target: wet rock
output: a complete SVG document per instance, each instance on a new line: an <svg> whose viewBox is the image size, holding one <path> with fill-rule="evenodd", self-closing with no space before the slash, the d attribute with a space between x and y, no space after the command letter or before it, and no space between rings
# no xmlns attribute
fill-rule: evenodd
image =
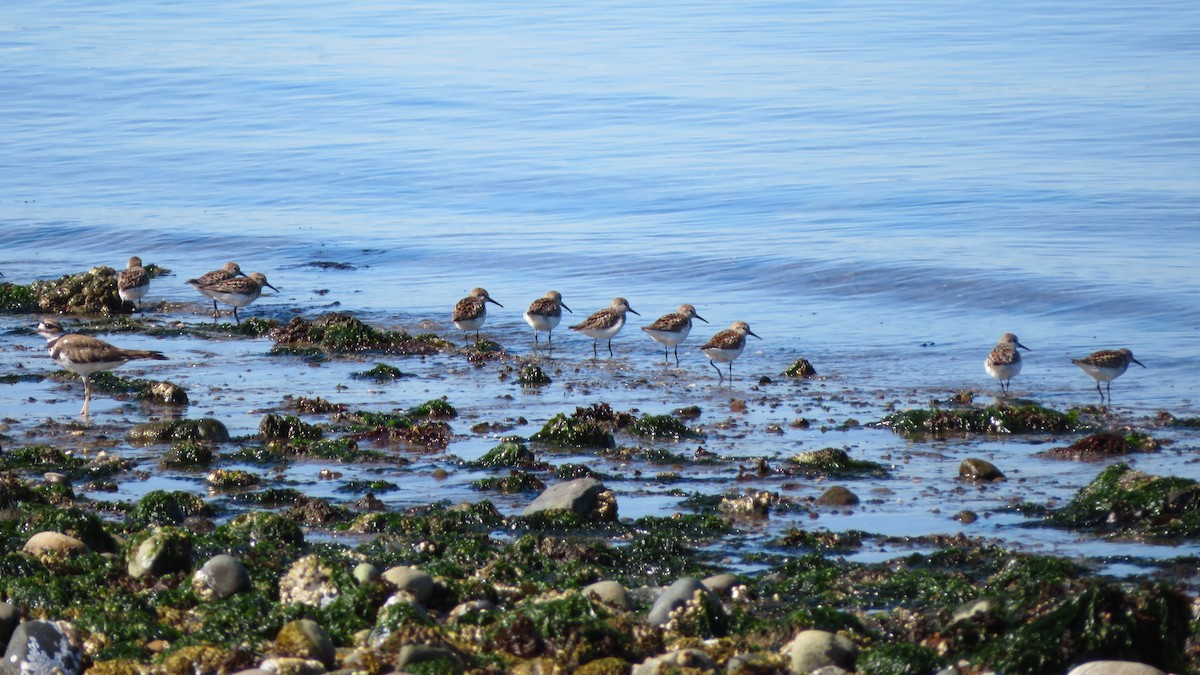
<svg viewBox="0 0 1200 675"><path fill-rule="evenodd" d="M959 469L959 475L962 479L975 482L992 482L1005 480L1006 476L993 464L985 460L977 458L968 458L961 463Z"/></svg>
<svg viewBox="0 0 1200 675"><path fill-rule="evenodd" d="M537 365L529 363L522 366L519 371L517 378L519 384L526 387L533 387L546 385L552 382L551 378Z"/></svg>
<svg viewBox="0 0 1200 675"><path fill-rule="evenodd" d="M173 526L181 524L189 517L212 515L212 508L198 495L182 491L174 491L154 490L144 495L129 514L129 521L146 526Z"/></svg>
<svg viewBox="0 0 1200 675"><path fill-rule="evenodd" d="M657 675L661 673L679 672L683 668L689 673L719 673L720 671L715 660L703 651L696 649L687 648L673 651L659 656L653 657L633 667L630 675Z"/></svg>
<svg viewBox="0 0 1200 675"><path fill-rule="evenodd" d="M854 493L844 486L832 486L826 490L814 500L816 504L826 506L851 506L859 503L859 498Z"/></svg>
<svg viewBox="0 0 1200 675"><path fill-rule="evenodd" d="M182 387L174 383L166 381L156 381L150 387L148 400L157 403L168 405L188 405L189 399L186 390Z"/></svg>
<svg viewBox="0 0 1200 675"><path fill-rule="evenodd" d="M197 596L205 601L223 600L250 588L251 582L248 571L241 561L229 554L220 554L211 558L193 575L192 582L193 589Z"/></svg>
<svg viewBox="0 0 1200 675"><path fill-rule="evenodd" d="M415 567L401 566L395 566L383 572L382 578L392 584L399 590L411 593L415 600L423 605L427 603L431 597L434 589L434 582L432 577L427 573Z"/></svg>
<svg viewBox="0 0 1200 675"><path fill-rule="evenodd" d="M591 418L575 417L568 417L560 413L548 421L543 428L532 436L530 440L543 442L562 447L607 449L615 447L615 440L607 425Z"/></svg>
<svg viewBox="0 0 1200 675"><path fill-rule="evenodd" d="M1164 672L1152 666L1136 662L1122 661L1094 661L1077 666L1068 671L1067 675L1165 675Z"/></svg>
<svg viewBox="0 0 1200 675"><path fill-rule="evenodd" d="M581 592L584 596L598 601L605 605L623 612L629 611L631 606L627 591L623 585L618 582L609 580L603 580L584 587Z"/></svg>
<svg viewBox="0 0 1200 675"><path fill-rule="evenodd" d="M74 675L81 672L83 655L76 630L72 624L64 621L53 621L35 620L21 623L15 628L0 666L0 672L4 675L24 675L38 673L59 673L63 675Z"/></svg>
<svg viewBox="0 0 1200 675"><path fill-rule="evenodd" d="M585 517L591 515L598 507L600 495L607 490L598 479L586 477L557 484L547 489L522 511L522 515L526 516L543 511L558 510L568 510Z"/></svg>
<svg viewBox="0 0 1200 675"><path fill-rule="evenodd" d="M679 628L679 619L685 619L688 623L712 624L712 626L698 626L702 628L711 628L713 633L718 632L725 619L724 610L714 593L699 580L693 577L683 577L664 590L655 601L646 619L651 625L668 627L672 624ZM688 629L689 634L695 632Z"/></svg>
<svg viewBox="0 0 1200 675"><path fill-rule="evenodd" d="M819 630L805 630L796 635L781 651L788 659L793 673L808 673L827 666L833 666L854 672L858 654L858 647L847 638Z"/></svg>
<svg viewBox="0 0 1200 675"><path fill-rule="evenodd" d="M675 439L700 437L697 431L689 427L677 418L670 415L646 415L635 420L629 427L629 432L639 436L651 438L668 438Z"/></svg>
<svg viewBox="0 0 1200 675"><path fill-rule="evenodd" d="M59 559L71 557L89 552L89 547L81 540L58 532L44 531L36 534L29 538L22 549L24 553L40 558L54 557Z"/></svg>
<svg viewBox="0 0 1200 675"><path fill-rule="evenodd" d="M273 352L315 349L332 354L342 354L366 351L375 351L392 355L429 355L453 349L454 345L432 334L410 335L406 332L381 331L370 326L355 317L342 313L327 313L311 321L295 316L287 326L271 330L268 336L276 342Z"/></svg>
<svg viewBox="0 0 1200 675"><path fill-rule="evenodd" d="M20 621L20 613L18 609L8 602L0 601L0 645L7 645L9 640Z"/></svg>
<svg viewBox="0 0 1200 675"><path fill-rule="evenodd" d="M159 576L190 569L192 552L192 538L187 531L174 528L161 528L154 532L137 546L131 554L128 563L128 574L136 579L146 575Z"/></svg>
<svg viewBox="0 0 1200 675"><path fill-rule="evenodd" d="M769 516L771 506L775 499L775 495L765 491L758 491L750 494L737 497L723 497L718 505L718 511L731 516L743 518L765 518Z"/></svg>
<svg viewBox="0 0 1200 675"><path fill-rule="evenodd" d="M125 435L130 444L145 445L188 441L227 442L230 438L228 431L224 424L213 418L187 419L146 423L135 426Z"/></svg>
<svg viewBox="0 0 1200 675"><path fill-rule="evenodd" d="M325 630L313 620L307 619L290 621L281 628L275 639L274 652L277 656L316 660L328 667L334 667L336 659L336 653L333 643Z"/></svg>
<svg viewBox="0 0 1200 675"><path fill-rule="evenodd" d="M978 519L978 515L976 512L969 510L963 510L956 514L954 518L957 521L963 524L974 524Z"/></svg>
<svg viewBox="0 0 1200 675"><path fill-rule="evenodd" d="M749 652L730 657L727 663L725 672L731 675L754 675L770 673L780 673L784 672L780 657L776 655L766 654L755 652Z"/></svg>
<svg viewBox="0 0 1200 675"><path fill-rule="evenodd" d="M275 414L267 414L260 422L258 433L263 440L287 440L298 439L315 440L323 437L323 432L319 427L304 422L294 416L282 416Z"/></svg>
<svg viewBox="0 0 1200 675"><path fill-rule="evenodd" d="M889 427L896 433L909 437L918 437L928 435L939 437L949 434L976 433L1009 434L1013 433L1046 432L1061 433L1078 429L1080 424L1076 416L1063 413L1034 404L1009 405L1002 404L979 408L937 408L906 410L889 415L878 425Z"/></svg>
<svg viewBox="0 0 1200 675"><path fill-rule="evenodd" d="M182 441L177 443L160 458L159 463L160 467L205 467L213 461L214 453L211 446L194 441Z"/></svg>
<svg viewBox="0 0 1200 675"><path fill-rule="evenodd" d="M431 664L442 661L449 668L439 668L436 672L463 672L465 666L463 658L451 648L445 645L423 644L407 644L400 647L396 655L395 666L397 670L402 671L406 668L420 664ZM433 672L432 668L427 672Z"/></svg>
<svg viewBox="0 0 1200 675"><path fill-rule="evenodd" d="M308 555L297 560L279 582L281 604L303 604L318 607L326 607L342 593L332 581L333 571L315 555Z"/></svg>
<svg viewBox="0 0 1200 675"><path fill-rule="evenodd" d="M815 369L809 361L803 358L797 358L784 372L785 376L799 378L806 378L815 376L817 374Z"/></svg>

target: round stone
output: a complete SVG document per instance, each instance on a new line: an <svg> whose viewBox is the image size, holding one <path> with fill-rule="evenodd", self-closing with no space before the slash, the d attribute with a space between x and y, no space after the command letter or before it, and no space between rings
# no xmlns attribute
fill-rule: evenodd
<svg viewBox="0 0 1200 675"><path fill-rule="evenodd" d="M815 499L815 503L819 505L834 506L851 506L859 503L859 498L854 493L844 486L832 486Z"/></svg>
<svg viewBox="0 0 1200 675"><path fill-rule="evenodd" d="M835 666L850 671L854 670L858 652L857 646L847 638L819 630L806 630L801 632L783 648L782 654L790 660L792 671L799 673L808 673L827 666Z"/></svg>
<svg viewBox="0 0 1200 675"><path fill-rule="evenodd" d="M21 623L14 631L3 657L3 673L60 673L64 675L76 675L82 671L82 652L74 626L68 622L35 620Z"/></svg>
<svg viewBox="0 0 1200 675"><path fill-rule="evenodd" d="M192 581L193 589L197 596L206 601L223 600L250 588L251 582L248 571L241 561L229 554L220 554L208 560L193 576Z"/></svg>
<svg viewBox="0 0 1200 675"><path fill-rule="evenodd" d="M274 651L277 656L316 660L328 667L334 667L336 659L336 650L326 631L317 623L310 619L299 619L285 624L278 633L274 645Z"/></svg>
<svg viewBox="0 0 1200 675"><path fill-rule="evenodd" d="M424 604L428 602L434 590L434 582L432 577L427 573L415 567L401 566L395 566L383 572L383 579L394 585L397 589L411 593L418 603Z"/></svg>
<svg viewBox="0 0 1200 675"><path fill-rule="evenodd" d="M192 549L192 539L187 531L175 528L162 528L143 541L132 553L128 562L128 573L135 578L147 575L160 576L189 569L191 565Z"/></svg>
<svg viewBox="0 0 1200 675"><path fill-rule="evenodd" d="M36 557L54 556L62 558L71 557L87 553L90 549L80 540L65 534L49 531L43 531L32 536L23 547L23 552Z"/></svg>
<svg viewBox="0 0 1200 675"><path fill-rule="evenodd" d="M605 605L624 612L629 611L631 607L627 591L623 585L615 581L603 580L586 586L581 590L584 596L598 601Z"/></svg>
<svg viewBox="0 0 1200 675"><path fill-rule="evenodd" d="M960 464L959 473L960 478L970 481L981 482L992 482L1005 479L1005 475L993 464L985 460L977 458L970 458L965 460Z"/></svg>
<svg viewBox="0 0 1200 675"><path fill-rule="evenodd" d="M670 620L673 611L690 603L698 592L711 599L713 605L720 607L720 603L709 589L700 581L693 577L683 577L664 590L655 601L648 616L648 621L651 625L660 626L667 624Z"/></svg>

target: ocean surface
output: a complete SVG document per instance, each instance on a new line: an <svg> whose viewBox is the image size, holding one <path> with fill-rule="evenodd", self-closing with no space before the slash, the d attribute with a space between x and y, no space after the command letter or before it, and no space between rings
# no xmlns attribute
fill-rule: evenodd
<svg viewBox="0 0 1200 675"><path fill-rule="evenodd" d="M475 285L505 305L491 308L485 333L515 354L534 353L523 308L553 287L573 310L563 327L623 295L640 314L616 341L617 359L591 362L590 340L560 329L554 356L567 377L591 378L608 399L657 413L697 400L716 407L803 356L826 378L796 392L793 410L758 412L761 423L815 415L823 389L925 403L958 390L997 391L981 362L1002 332L1013 331L1030 349L1013 393L1060 409L1097 401L1094 382L1069 362L1098 349L1129 347L1143 364L1113 383L1114 405L1132 418L1200 414L1196 378L1200 341L1200 6L1193 2L697 2L208 2L63 0L6 3L0 11L0 274L17 284L125 262L131 254L175 272L154 282L148 302L196 303L174 320L205 321L203 301L182 281L234 260L280 287L242 313L279 319L345 310L383 328L423 327L457 340L449 309ZM595 400L563 388L505 404L494 375L435 360L417 367L420 380L385 393L355 384L329 394L353 367L293 368L288 393L408 405L445 389L465 417L520 412L534 422ZM181 366L149 366L144 372L185 382L248 390L193 405L193 413L233 416L232 430L251 434L260 418L246 413L279 404L279 364L245 365L271 343L240 341L219 346L174 344ZM698 324L670 384L649 395L622 381L622 368L649 367L662 352L634 328L689 302L712 324ZM1102 466L1035 462L1025 447L990 439L960 452L990 451L1007 470L1047 477L1046 498L1067 497ZM78 391L46 383L0 387L0 413L22 424L76 413ZM760 337L735 364L736 391L716 390L715 373L693 347L734 320L746 320ZM916 496L846 526L902 534L951 527ZM888 431L864 430L846 440L787 436L767 454L846 444L869 458L913 451ZM0 366L49 369L26 317L0 317ZM1184 437L1154 469L1200 479L1195 439ZM663 493L629 491L627 511L663 509ZM466 458L491 443L467 438L449 449ZM99 397L92 410L132 414L126 404ZM945 448L938 470L952 479L959 457ZM436 499L443 491L413 485L404 499ZM1026 488L1014 482L991 505L1023 498ZM928 480L929 466L917 465L907 480ZM1065 536L1054 547L1088 546ZM466 384L447 383L458 367Z"/></svg>

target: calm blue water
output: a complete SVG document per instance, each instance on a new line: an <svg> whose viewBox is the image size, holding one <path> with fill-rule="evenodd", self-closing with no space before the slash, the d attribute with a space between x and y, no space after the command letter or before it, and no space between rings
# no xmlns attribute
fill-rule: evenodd
<svg viewBox="0 0 1200 675"><path fill-rule="evenodd" d="M0 8L0 272L20 283L103 265L118 267L133 253L177 273L156 282L149 300L198 301L182 281L232 260L264 273L283 293L261 299L250 312L285 319L339 308L391 327L432 321L450 336L449 308L473 286L485 286L506 308L492 308L487 330L517 353L529 349L520 311L552 287L582 316L623 295L648 321L689 301L713 324L696 328L698 338L741 318L765 339L737 363L742 372L775 374L801 354L846 390L904 392L918 403L959 388L994 389L980 363L1001 332L1014 331L1033 349L1013 390L1059 407L1094 401L1094 384L1068 361L1100 348L1129 346L1143 363L1113 385L1119 404L1136 413L1198 414L1195 373L1200 324L1200 124L1200 5L1185 0L1131 4L1083 2L578 2L401 4L371 0L184 2L11 1ZM626 358L649 359L662 352L639 334L618 338ZM587 342L562 330L560 355L590 357ZM337 272L305 265L317 261L345 262L357 269ZM714 374L693 351L688 365L702 378ZM575 401L568 395L541 404L547 414Z"/></svg>

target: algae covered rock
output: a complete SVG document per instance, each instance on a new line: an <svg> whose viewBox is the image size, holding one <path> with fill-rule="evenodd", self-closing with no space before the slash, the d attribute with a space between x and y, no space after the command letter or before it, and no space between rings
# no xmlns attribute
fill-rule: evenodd
<svg viewBox="0 0 1200 675"><path fill-rule="evenodd" d="M805 378L817 376L816 370L808 360L803 358L798 358L784 371L784 375L795 378Z"/></svg>
<svg viewBox="0 0 1200 675"><path fill-rule="evenodd" d="M499 445L492 448L479 459L466 464L472 468L498 468L503 467L533 470L542 470L547 469L548 465L537 460L536 456L520 438L504 439Z"/></svg>
<svg viewBox="0 0 1200 675"><path fill-rule="evenodd" d="M405 332L381 331L348 314L340 313L328 313L311 321L295 316L287 326L272 330L269 335L276 343L273 351L282 352L309 349L316 349L332 354L375 352L397 355L429 355L452 349L453 345L431 334L412 336Z"/></svg>
<svg viewBox="0 0 1200 675"><path fill-rule="evenodd" d="M691 577L682 577L664 590L656 599L647 617L647 622L655 626L660 626L669 631L674 631L686 635L709 638L724 635L728 621L725 611L716 595L698 579Z"/></svg>
<svg viewBox="0 0 1200 675"><path fill-rule="evenodd" d="M108 316L131 313L132 309L119 297L117 285L118 272L107 266L98 266L84 273L63 276L56 280L35 281L30 286L30 290L37 299L38 311L49 314L82 314Z"/></svg>
<svg viewBox="0 0 1200 675"><path fill-rule="evenodd" d="M315 660L332 669L336 661L336 650L327 632L317 623L310 619L298 619L285 624L278 633L274 642L274 653L279 656Z"/></svg>
<svg viewBox="0 0 1200 675"><path fill-rule="evenodd" d="M323 432L319 427L304 422L294 416L282 416L275 414L267 414L261 421L259 427L259 437L265 440L290 440L294 439L315 440L323 437Z"/></svg>
<svg viewBox="0 0 1200 675"><path fill-rule="evenodd" d="M890 472L888 467L878 463L865 460L852 459L846 451L836 448L825 448L819 450L803 452L798 454L790 459L789 473L797 473L811 477L821 476L830 477L886 477Z"/></svg>
<svg viewBox="0 0 1200 675"><path fill-rule="evenodd" d="M133 524L155 526L179 526L189 517L212 515L212 509L200 496L184 491L175 491L155 490L144 495L129 513L128 520Z"/></svg>
<svg viewBox="0 0 1200 675"><path fill-rule="evenodd" d="M48 531L43 531L32 535L26 542L22 548L23 553L39 558L52 558L63 559L85 554L90 551L89 547L81 540L63 533Z"/></svg>
<svg viewBox="0 0 1200 675"><path fill-rule="evenodd" d="M1131 431L1125 433L1105 432L1089 435L1065 447L1054 448L1042 454L1049 457L1056 458L1085 460L1106 458L1144 452L1152 452L1158 450L1158 443L1151 437L1145 434Z"/></svg>
<svg viewBox="0 0 1200 675"><path fill-rule="evenodd" d="M130 576L136 578L148 575L159 576L190 569L192 552L192 539L189 532L171 527L164 527L156 530L133 549L130 554L127 568Z"/></svg>
<svg viewBox="0 0 1200 675"><path fill-rule="evenodd" d="M1035 404L1001 404L978 408L943 408L915 409L893 413L879 423L904 436L915 437L928 435L938 437L949 434L970 433L1007 434L1017 433L1046 432L1063 433L1081 428L1078 411L1063 413Z"/></svg>
<svg viewBox="0 0 1200 675"><path fill-rule="evenodd" d="M1076 529L1097 529L1115 535L1143 538L1200 538L1200 482L1180 477L1158 477L1134 470L1126 464L1116 464L1104 470L1063 508L1053 512L1046 519L1046 523Z"/></svg>
<svg viewBox="0 0 1200 675"><path fill-rule="evenodd" d="M615 447L615 438L606 426L593 420L566 416L560 413L548 421L543 428L532 436L531 440L542 442L564 447L609 449Z"/></svg>
<svg viewBox="0 0 1200 675"><path fill-rule="evenodd" d="M382 574L382 578L394 586L399 590L411 593L418 603L425 604L430 600L434 590L434 580L429 574L415 567L403 566L397 566L385 570Z"/></svg>
<svg viewBox="0 0 1200 675"><path fill-rule="evenodd" d="M133 445L146 445L187 441L226 442L230 440L229 432L223 423L213 418L166 420L140 424L127 431L126 438Z"/></svg>

